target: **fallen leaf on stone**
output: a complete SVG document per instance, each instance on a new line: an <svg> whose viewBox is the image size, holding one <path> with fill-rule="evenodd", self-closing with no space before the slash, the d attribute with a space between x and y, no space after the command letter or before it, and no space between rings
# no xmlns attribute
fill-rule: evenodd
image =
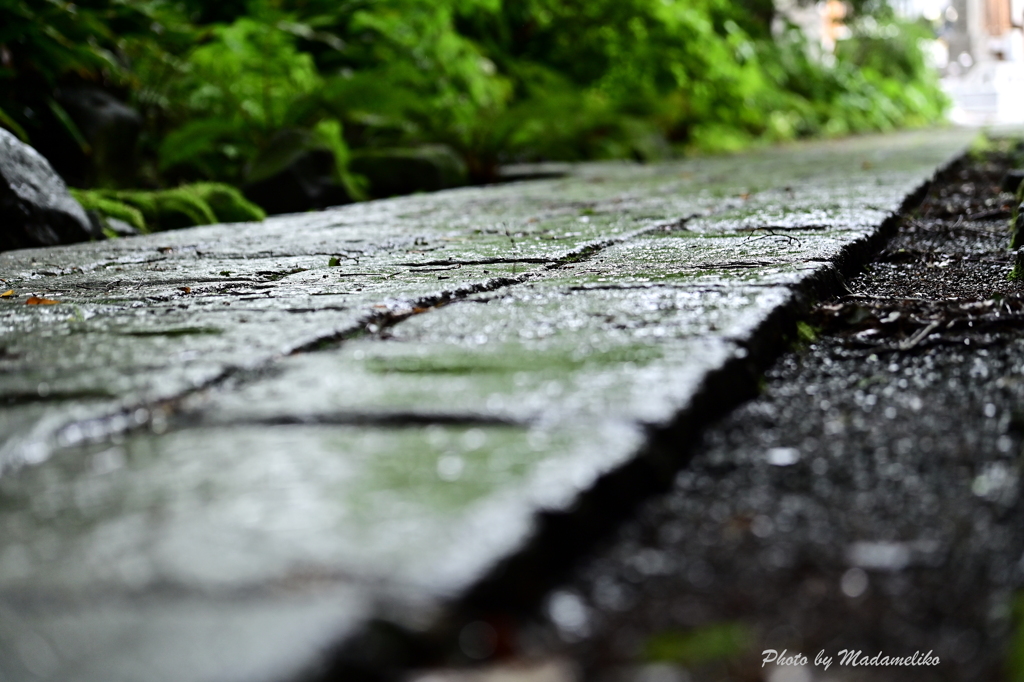
<svg viewBox="0 0 1024 682"><path fill-rule="evenodd" d="M336 257L331 257L329 260L328 266L331 267L335 267L340 265L340 259Z"/></svg>
<svg viewBox="0 0 1024 682"><path fill-rule="evenodd" d="M9 298L13 296L14 295L14 291L15 290L11 289L0 294L0 298Z"/></svg>
<svg viewBox="0 0 1024 682"><path fill-rule="evenodd" d="M59 303L59 301L55 300L33 296L26 300L26 305L51 305Z"/></svg>
<svg viewBox="0 0 1024 682"><path fill-rule="evenodd" d="M186 294L190 294L191 292L191 288L186 286L187 287L180 287L179 290Z"/></svg>

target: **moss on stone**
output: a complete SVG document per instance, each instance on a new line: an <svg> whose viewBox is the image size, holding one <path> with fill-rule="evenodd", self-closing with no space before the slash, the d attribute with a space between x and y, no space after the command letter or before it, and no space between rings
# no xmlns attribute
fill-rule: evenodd
<svg viewBox="0 0 1024 682"><path fill-rule="evenodd" d="M246 200L238 190L230 186L218 183L198 183L165 190L75 190L75 195L87 210L95 210L107 216L123 220L144 232L169 230L221 222L242 222L263 220L266 214L257 206Z"/></svg>
<svg viewBox="0 0 1024 682"><path fill-rule="evenodd" d="M141 211L132 206L117 200L102 196L100 191L92 190L70 189L70 193L83 207L87 211L95 211L106 217L124 221L144 233L149 231Z"/></svg>
<svg viewBox="0 0 1024 682"><path fill-rule="evenodd" d="M148 226L154 231L163 231L218 222L216 216L210 208L197 194L183 188L177 188L168 190L154 191L126 190L109 192L110 197L133 206L142 212Z"/></svg>
<svg viewBox="0 0 1024 682"><path fill-rule="evenodd" d="M266 215L262 208L247 200L238 189L222 183L197 183L179 188L195 194L210 207L219 222L241 222L260 221L265 219Z"/></svg>

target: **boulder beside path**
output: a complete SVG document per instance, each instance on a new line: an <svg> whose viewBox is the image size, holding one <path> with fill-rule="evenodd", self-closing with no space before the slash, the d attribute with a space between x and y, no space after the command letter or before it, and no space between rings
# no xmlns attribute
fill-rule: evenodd
<svg viewBox="0 0 1024 682"><path fill-rule="evenodd" d="M85 211L69 193L66 185L47 160L34 149L5 130L0 129L0 251L42 246L50 246L86 241L97 236Z"/></svg>

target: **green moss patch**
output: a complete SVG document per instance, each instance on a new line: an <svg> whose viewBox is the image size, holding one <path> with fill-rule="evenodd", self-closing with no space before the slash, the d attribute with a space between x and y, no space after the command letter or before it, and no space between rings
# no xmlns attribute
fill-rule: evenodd
<svg viewBox="0 0 1024 682"><path fill-rule="evenodd" d="M133 227L143 232L148 232L143 215L137 208L121 202L101 196L99 192L90 190L71 189L70 192L86 211L95 211L106 217L124 221Z"/></svg>
<svg viewBox="0 0 1024 682"><path fill-rule="evenodd" d="M72 190L73 196L88 210L94 210L106 217L122 220L143 232L155 232L216 223L259 221L265 218L264 211L244 198L241 192L231 186L219 183L197 183L165 190Z"/></svg>

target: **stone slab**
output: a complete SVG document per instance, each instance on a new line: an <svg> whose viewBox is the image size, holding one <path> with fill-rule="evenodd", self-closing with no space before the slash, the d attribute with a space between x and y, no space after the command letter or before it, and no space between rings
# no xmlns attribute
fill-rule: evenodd
<svg viewBox="0 0 1024 682"><path fill-rule="evenodd" d="M774 330L771 318L872 234L935 170L965 148L969 133L950 130L851 139L655 165L616 163L574 166L566 177L392 199L246 225L209 226L131 239L0 254L0 279L15 295L0 300L0 625L0 680L298 680L374 619L394 622L414 632L431 630L452 603L531 542L543 510L566 513L599 478L620 472L643 448L650 428L668 426L704 398L709 377L744 358ZM54 305L24 305L30 295L56 300Z"/></svg>

